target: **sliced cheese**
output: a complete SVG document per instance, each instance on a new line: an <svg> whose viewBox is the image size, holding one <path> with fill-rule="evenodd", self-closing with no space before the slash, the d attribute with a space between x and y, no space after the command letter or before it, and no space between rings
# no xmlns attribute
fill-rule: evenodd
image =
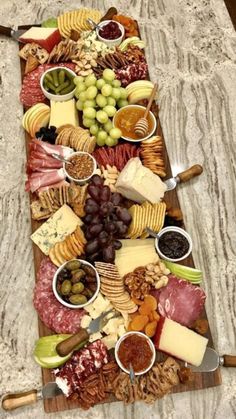
<svg viewBox="0 0 236 419"><path fill-rule="evenodd" d="M122 248L116 252L115 263L118 269L120 275L123 276L140 266L144 266L150 263L158 262L159 258L156 252L154 243L155 239L148 239L144 240L140 239L134 240L128 239L126 240L121 240L122 244Z"/></svg>
<svg viewBox="0 0 236 419"><path fill-rule="evenodd" d="M167 318L162 318L158 323L155 337L154 342L156 348L169 354L173 356L189 363L195 366L201 365L204 355L208 341L208 339L185 327L174 321Z"/></svg>
<svg viewBox="0 0 236 419"><path fill-rule="evenodd" d="M167 188L164 182L156 175L149 169L142 165L141 160L137 157L130 159L120 174L115 185L118 192L119 192L127 198L131 200L136 202L141 203L145 202L146 200L152 203L158 203L162 199Z"/></svg>
<svg viewBox="0 0 236 419"><path fill-rule="evenodd" d="M60 31L56 28L33 27L32 27L24 33L20 38L20 41L25 43L29 43L34 42L38 44L44 48L49 52L53 49L54 46L60 42L61 38Z"/></svg>
<svg viewBox="0 0 236 419"><path fill-rule="evenodd" d="M32 241L39 247L44 254L48 255L50 248L60 241L64 240L66 236L74 232L77 226L81 226L82 222L80 218L74 213L70 207L65 204L57 211L40 227L34 232L31 236Z"/></svg>
<svg viewBox="0 0 236 419"><path fill-rule="evenodd" d="M69 124L75 126L79 126L78 113L76 106L75 99L70 99L72 100L65 101L59 102L61 101L50 101L51 110L49 126L54 126L58 128L63 125Z"/></svg>

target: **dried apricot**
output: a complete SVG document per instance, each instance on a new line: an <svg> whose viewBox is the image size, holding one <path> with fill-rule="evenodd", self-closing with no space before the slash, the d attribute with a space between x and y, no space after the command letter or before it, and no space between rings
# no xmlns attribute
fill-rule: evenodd
<svg viewBox="0 0 236 419"><path fill-rule="evenodd" d="M148 324L149 320L148 316L144 315L136 315L136 317L132 320L131 325L132 330L135 331L142 331L145 327Z"/></svg>
<svg viewBox="0 0 236 419"><path fill-rule="evenodd" d="M132 301L137 305L139 305L143 304L143 301L138 299L134 297L132 297Z"/></svg>
<svg viewBox="0 0 236 419"><path fill-rule="evenodd" d="M152 337L155 335L157 325L157 321L153 320L155 321L153 321L149 323L145 326L145 333L147 336L151 338Z"/></svg>
<svg viewBox="0 0 236 419"><path fill-rule="evenodd" d="M160 317L160 315L155 311L152 312L153 318L153 320L159 321Z"/></svg>
<svg viewBox="0 0 236 419"><path fill-rule="evenodd" d="M155 311L157 308L157 302L156 298L151 295L148 295L144 297L144 303L148 305L149 307L150 305L151 311Z"/></svg>
<svg viewBox="0 0 236 419"><path fill-rule="evenodd" d="M147 304L144 302L139 308L139 313L143 315L149 315L151 313L152 309L152 307L151 307Z"/></svg>

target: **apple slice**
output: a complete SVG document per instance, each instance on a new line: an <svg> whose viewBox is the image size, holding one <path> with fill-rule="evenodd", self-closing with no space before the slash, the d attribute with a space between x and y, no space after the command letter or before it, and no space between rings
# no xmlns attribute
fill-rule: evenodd
<svg viewBox="0 0 236 419"><path fill-rule="evenodd" d="M39 112L38 113L35 117L30 125L30 134L33 138L34 137L36 132L42 127L47 127L49 123L50 117L50 110L46 109Z"/></svg>
<svg viewBox="0 0 236 419"><path fill-rule="evenodd" d="M175 263L164 260L162 261L171 272L172 273L178 277L187 280L192 283L196 284L200 284L202 282L203 276L202 271L200 271L200 270Z"/></svg>

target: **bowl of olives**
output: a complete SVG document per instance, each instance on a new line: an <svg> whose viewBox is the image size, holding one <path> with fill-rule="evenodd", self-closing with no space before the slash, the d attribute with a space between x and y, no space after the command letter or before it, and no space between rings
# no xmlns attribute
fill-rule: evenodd
<svg viewBox="0 0 236 419"><path fill-rule="evenodd" d="M95 268L88 261L77 259L73 259L66 262L58 268L54 276L52 286L54 294L58 301L65 306L69 308L82 308L91 303L98 295L100 287L100 278Z"/></svg>

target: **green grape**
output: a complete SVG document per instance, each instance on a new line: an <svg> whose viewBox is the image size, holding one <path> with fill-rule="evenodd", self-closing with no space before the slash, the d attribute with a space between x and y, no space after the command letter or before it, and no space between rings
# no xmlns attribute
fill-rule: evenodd
<svg viewBox="0 0 236 419"><path fill-rule="evenodd" d="M102 75L104 80L107 81L113 81L115 78L115 72L113 70L109 69L105 69L104 68L103 73Z"/></svg>
<svg viewBox="0 0 236 419"><path fill-rule="evenodd" d="M99 146L104 146L105 144L105 140L101 139L100 140L97 136L96 139L96 144Z"/></svg>
<svg viewBox="0 0 236 419"><path fill-rule="evenodd" d="M83 122L82 120L84 126L87 128L90 128L91 126L96 124L96 123L95 119L85 118L87 117L83 118Z"/></svg>
<svg viewBox="0 0 236 419"><path fill-rule="evenodd" d="M101 89L106 83L104 79L101 78L97 80L96 85L97 89L101 90Z"/></svg>
<svg viewBox="0 0 236 419"><path fill-rule="evenodd" d="M104 130L108 133L113 127L113 124L111 120L109 118L108 120L103 126Z"/></svg>
<svg viewBox="0 0 236 419"><path fill-rule="evenodd" d="M117 102L118 107L121 108L128 105L128 101L124 99L119 99Z"/></svg>
<svg viewBox="0 0 236 419"><path fill-rule="evenodd" d="M89 86L86 92L87 98L88 99L94 99L96 96L98 91L96 87L94 86L90 86L90 88Z"/></svg>
<svg viewBox="0 0 236 419"><path fill-rule="evenodd" d="M115 100L119 100L120 98L120 89L118 88L113 88L112 91L111 95Z"/></svg>
<svg viewBox="0 0 236 419"><path fill-rule="evenodd" d="M116 106L116 100L115 99L111 97L107 97L107 105L112 106Z"/></svg>
<svg viewBox="0 0 236 419"><path fill-rule="evenodd" d="M99 128L97 124L93 124L95 125L91 125L90 128L90 133L93 135L97 135L99 131Z"/></svg>
<svg viewBox="0 0 236 419"><path fill-rule="evenodd" d="M81 92L85 91L86 89L85 85L83 84L85 83L78 83L76 87L75 94L76 98L78 99Z"/></svg>
<svg viewBox="0 0 236 419"><path fill-rule="evenodd" d="M112 86L116 88L117 88L121 87L121 83L120 80L115 79L112 83Z"/></svg>
<svg viewBox="0 0 236 419"><path fill-rule="evenodd" d="M109 131L109 135L112 139L117 140L121 137L122 133L120 129L118 128L113 128Z"/></svg>
<svg viewBox="0 0 236 419"><path fill-rule="evenodd" d="M118 90L120 90L120 99L127 99L128 93L126 89L122 87Z"/></svg>
<svg viewBox="0 0 236 419"><path fill-rule="evenodd" d="M107 113L102 110L98 110L100 111L97 111L96 115L96 119L102 124L104 124L108 121L108 117Z"/></svg>
<svg viewBox="0 0 236 419"><path fill-rule="evenodd" d="M85 81L85 85L86 87L95 86L96 84L97 79L96 78L94 74L89 74L91 75L86 76Z"/></svg>
<svg viewBox="0 0 236 419"><path fill-rule="evenodd" d="M85 102L87 98L87 93L84 91L82 91L79 96L79 100L83 102Z"/></svg>
<svg viewBox="0 0 236 419"><path fill-rule="evenodd" d="M95 109L91 107L88 107L84 109L83 113L83 117L91 119L95 119L96 115L96 111Z"/></svg>
<svg viewBox="0 0 236 419"><path fill-rule="evenodd" d="M116 108L114 106L110 106L108 105L103 108L103 109L107 114L109 117L113 117L114 116L116 112Z"/></svg>
<svg viewBox="0 0 236 419"><path fill-rule="evenodd" d="M105 143L106 145L111 147L115 145L116 145L116 140L113 139L109 136L108 136L105 141Z"/></svg>
<svg viewBox="0 0 236 419"><path fill-rule="evenodd" d="M84 78L81 76L78 76L74 77L73 81L75 85L77 85L84 82Z"/></svg>
<svg viewBox="0 0 236 419"><path fill-rule="evenodd" d="M99 107L102 108L107 105L107 100L102 94L98 94L96 98L96 102Z"/></svg>
<svg viewBox="0 0 236 419"><path fill-rule="evenodd" d="M86 103L81 101L82 100L78 100L76 103L76 108L80 111L82 111L84 107L84 103Z"/></svg>
<svg viewBox="0 0 236 419"><path fill-rule="evenodd" d="M102 130L100 130L97 135L97 139L98 139L105 142L106 139L108 135L106 131Z"/></svg>
<svg viewBox="0 0 236 419"><path fill-rule="evenodd" d="M110 85L106 83L102 88L101 91L102 95L106 97L111 95L113 90L111 85Z"/></svg>
<svg viewBox="0 0 236 419"><path fill-rule="evenodd" d="M92 100L86 100L84 103L84 108L90 107L94 108L96 107L96 103L94 99Z"/></svg>

